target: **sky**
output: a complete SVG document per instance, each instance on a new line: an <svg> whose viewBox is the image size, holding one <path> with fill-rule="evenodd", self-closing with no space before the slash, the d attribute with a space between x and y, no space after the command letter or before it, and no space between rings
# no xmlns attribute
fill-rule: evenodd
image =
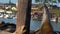
<svg viewBox="0 0 60 34"><path fill-rule="evenodd" d="M10 1L8 0L0 0L0 3L8 3ZM11 0L12 3L15 3L19 0ZM32 3L36 3L34 2L36 1L32 0Z"/></svg>

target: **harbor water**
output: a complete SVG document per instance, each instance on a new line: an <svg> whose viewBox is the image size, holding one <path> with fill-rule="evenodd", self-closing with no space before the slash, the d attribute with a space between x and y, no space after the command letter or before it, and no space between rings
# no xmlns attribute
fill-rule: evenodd
<svg viewBox="0 0 60 34"><path fill-rule="evenodd" d="M35 30L39 28L41 28L41 21L35 20L34 21L31 17L30 26L30 30ZM51 22L51 24L53 28L54 31L56 31L60 32L60 23L55 24L57 23L53 22ZM6 23L12 23L16 24L16 19L12 19L0 18L0 20L4 21Z"/></svg>

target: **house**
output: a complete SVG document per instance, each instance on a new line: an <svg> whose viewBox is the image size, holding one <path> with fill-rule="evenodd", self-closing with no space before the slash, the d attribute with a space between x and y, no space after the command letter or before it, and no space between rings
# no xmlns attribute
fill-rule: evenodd
<svg viewBox="0 0 60 34"><path fill-rule="evenodd" d="M7 7L11 7L11 6L5 3L0 3L0 9L5 9Z"/></svg>
<svg viewBox="0 0 60 34"><path fill-rule="evenodd" d="M17 8L15 7L10 8L13 10L16 10L17 12Z"/></svg>

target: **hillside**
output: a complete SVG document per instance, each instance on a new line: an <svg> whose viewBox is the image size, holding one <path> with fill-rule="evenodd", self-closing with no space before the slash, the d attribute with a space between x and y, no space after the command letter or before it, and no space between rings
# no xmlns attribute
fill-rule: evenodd
<svg viewBox="0 0 60 34"><path fill-rule="evenodd" d="M50 12L56 13L60 18L60 9L51 9Z"/></svg>

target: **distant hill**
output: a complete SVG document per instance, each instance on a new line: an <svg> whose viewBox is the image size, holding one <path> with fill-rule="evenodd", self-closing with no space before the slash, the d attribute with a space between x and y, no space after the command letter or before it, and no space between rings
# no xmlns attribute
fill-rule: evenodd
<svg viewBox="0 0 60 34"><path fill-rule="evenodd" d="M4 4L5 3L0 3L0 4Z"/></svg>

